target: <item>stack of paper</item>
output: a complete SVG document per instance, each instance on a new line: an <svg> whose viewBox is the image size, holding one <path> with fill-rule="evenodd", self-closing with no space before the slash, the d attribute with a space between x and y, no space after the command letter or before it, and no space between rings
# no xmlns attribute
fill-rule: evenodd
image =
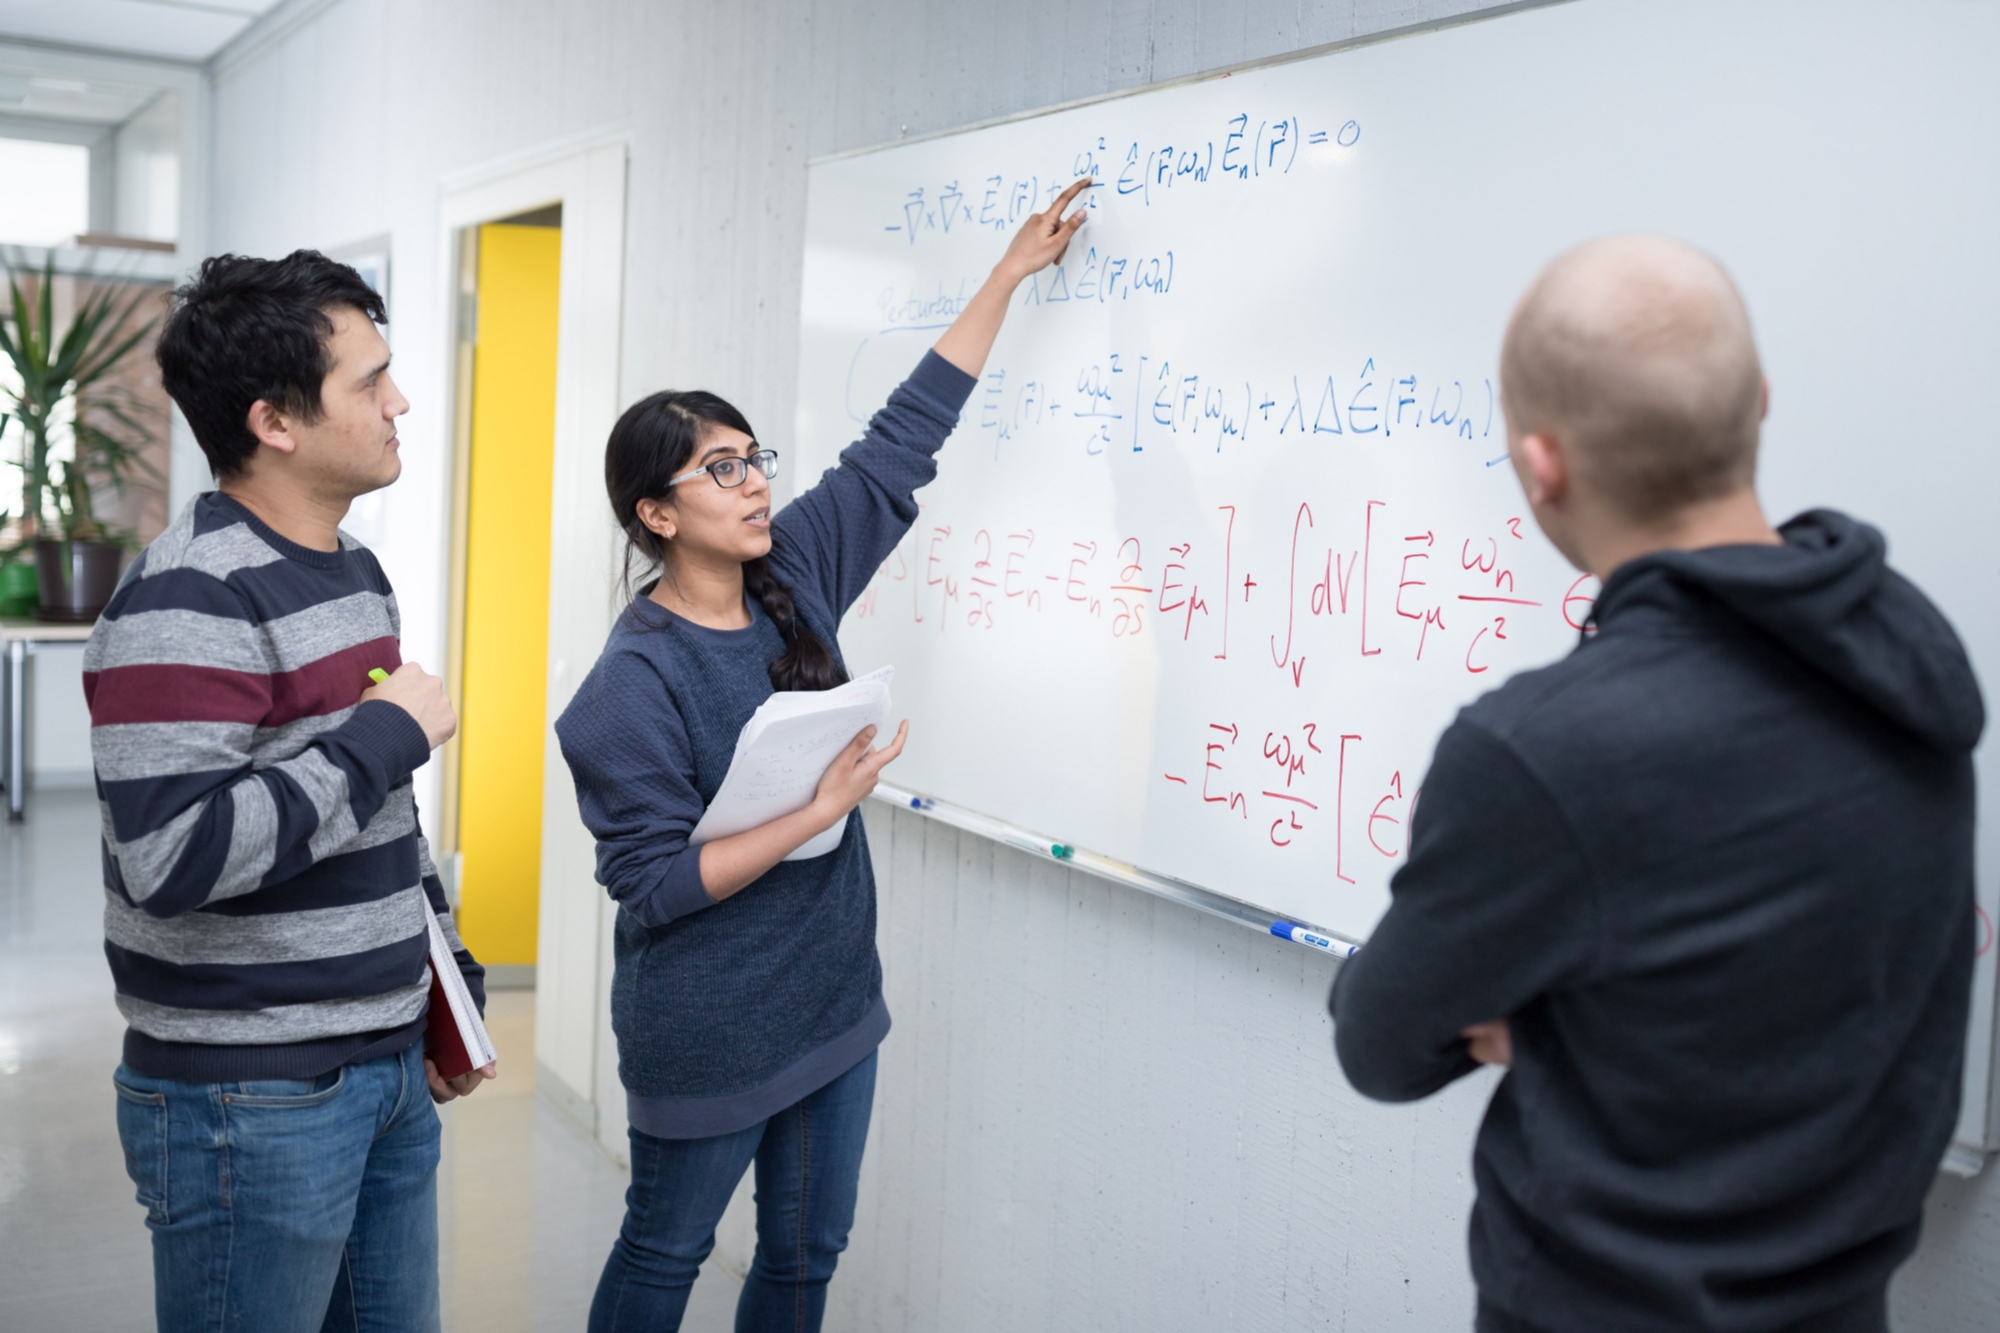
<svg viewBox="0 0 2000 1333"><path fill-rule="evenodd" d="M693 845L743 832L807 807L813 799L822 776L838 754L868 725L882 729L889 716L891 667L887 667L831 690L775 692L753 715L740 734L730 767L715 797L689 837ZM832 853L840 844L845 827L844 819L795 850L784 860L800 860Z"/></svg>
<svg viewBox="0 0 2000 1333"><path fill-rule="evenodd" d="M424 900L429 936L429 952L432 977L424 1051L442 1078L447 1080L493 1063L497 1057L484 1024L426 895Z"/></svg>

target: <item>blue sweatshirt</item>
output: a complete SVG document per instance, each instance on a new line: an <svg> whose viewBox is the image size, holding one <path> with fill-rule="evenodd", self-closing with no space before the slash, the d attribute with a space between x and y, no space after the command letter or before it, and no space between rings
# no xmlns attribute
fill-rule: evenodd
<svg viewBox="0 0 2000 1333"><path fill-rule="evenodd" d="M779 1112L832 1081L872 1052L890 1028L876 950L874 881L861 817L853 812L838 850L825 856L780 864L721 904L707 898L689 835L724 780L742 727L773 691L766 668L785 651L780 632L751 598L751 627L727 632L700 627L661 608L642 593L620 617L598 661L555 726L586 824L597 840L597 877L620 906L615 926L612 1016L630 1124L655 1138L697 1138L735 1132ZM930 352L833 469L772 518L771 567L792 592L800 620L835 651L838 622L918 515L914 492L937 474L933 456L953 428L976 380Z"/></svg>
<svg viewBox="0 0 2000 1333"><path fill-rule="evenodd" d="M1783 526L1784 544L1653 553L1616 569L1595 603L1596 634L1560 663L1520 675L1465 709L1439 742L1388 911L1364 949L1340 969L1333 996L1339 1059L1360 1092L1392 1101L1423 1097L1473 1069L1461 1027L1508 1016L1514 1063L1490 1101L1475 1149L1470 1258L1484 1308L1479 1329L1883 1333L1886 1282L1916 1245L1924 1201L1957 1114L1974 954L1974 747L1984 726L1981 694L1960 642L1938 609L1887 564L1881 534L1834 512L1812 511Z"/></svg>

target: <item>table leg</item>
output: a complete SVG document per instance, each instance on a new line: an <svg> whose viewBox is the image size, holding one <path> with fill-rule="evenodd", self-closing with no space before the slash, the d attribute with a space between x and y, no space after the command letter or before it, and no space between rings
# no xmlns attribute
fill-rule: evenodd
<svg viewBox="0 0 2000 1333"><path fill-rule="evenodd" d="M17 639L7 643L7 661L6 720L7 724L6 783L9 823L24 822L25 750L25 667L28 644Z"/></svg>
<svg viewBox="0 0 2000 1333"><path fill-rule="evenodd" d="M10 700L11 692L11 678L5 666L6 649L0 647L0 791L8 787L5 757L8 751L11 714Z"/></svg>

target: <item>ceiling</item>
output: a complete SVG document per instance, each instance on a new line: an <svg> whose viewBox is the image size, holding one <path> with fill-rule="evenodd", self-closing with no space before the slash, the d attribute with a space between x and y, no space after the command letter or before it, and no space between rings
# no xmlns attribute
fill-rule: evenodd
<svg viewBox="0 0 2000 1333"><path fill-rule="evenodd" d="M62 77L6 68L4 59L0 59L0 113L91 125L121 125L159 94L158 86L105 80Z"/></svg>
<svg viewBox="0 0 2000 1333"><path fill-rule="evenodd" d="M0 37L192 62L208 59L280 0L0 0ZM5 105L4 88L0 88L0 105ZM7 109L22 110L18 103Z"/></svg>

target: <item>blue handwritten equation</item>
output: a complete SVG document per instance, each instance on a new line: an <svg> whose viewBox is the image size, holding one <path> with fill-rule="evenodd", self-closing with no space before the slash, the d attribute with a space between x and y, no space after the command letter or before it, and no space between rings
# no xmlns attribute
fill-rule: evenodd
<svg viewBox="0 0 2000 1333"><path fill-rule="evenodd" d="M1050 266L1043 274L1030 276L1023 284L1019 303L1023 306L1070 302L1105 304L1114 299L1127 300L1136 295L1167 295L1171 291L1177 263L1172 249L1149 255L1117 255L1090 245L1078 265L1075 279L1070 276L1071 261Z"/></svg>
<svg viewBox="0 0 2000 1333"><path fill-rule="evenodd" d="M1031 213L1050 204L1072 181L1087 175L1098 183L1086 192L1086 207L1099 208L1106 194L1150 207L1179 193L1226 182L1245 183L1288 176L1299 162L1302 151L1336 155L1353 149L1361 137L1361 126L1352 118L1338 125L1308 126L1295 114L1256 118L1246 111L1184 141L1127 141L1115 146L1107 136L1099 136L1076 151L1068 169L1022 175L1003 172L915 186L904 193L881 228L904 236L911 245L958 230L1012 231Z"/></svg>
<svg viewBox="0 0 2000 1333"><path fill-rule="evenodd" d="M1076 446L1092 457L1117 449L1137 453L1169 441L1200 445L1221 454L1226 445L1259 438L1303 440L1320 436L1390 439L1398 434L1424 431L1453 440L1490 441L1499 412L1491 378L1437 377L1382 367L1370 356L1351 374L1327 372L1266 376L1264 382L1214 375L1193 362L1174 357L1114 352L1063 374L1022 373L1003 366L987 370L967 414L980 431L991 432L997 459L1001 444L1030 429L1068 429ZM1482 452L1476 462L1482 467L1496 463Z"/></svg>
<svg viewBox="0 0 2000 1333"><path fill-rule="evenodd" d="M1072 258L1028 277L1022 284L1018 305L1105 304L1138 296L1164 296L1171 293L1177 265L1173 250L1151 255L1114 254L1091 245L1080 259ZM877 296L876 307L882 329L947 327L971 299L970 281L963 278L950 290L940 278L929 290L886 288Z"/></svg>

